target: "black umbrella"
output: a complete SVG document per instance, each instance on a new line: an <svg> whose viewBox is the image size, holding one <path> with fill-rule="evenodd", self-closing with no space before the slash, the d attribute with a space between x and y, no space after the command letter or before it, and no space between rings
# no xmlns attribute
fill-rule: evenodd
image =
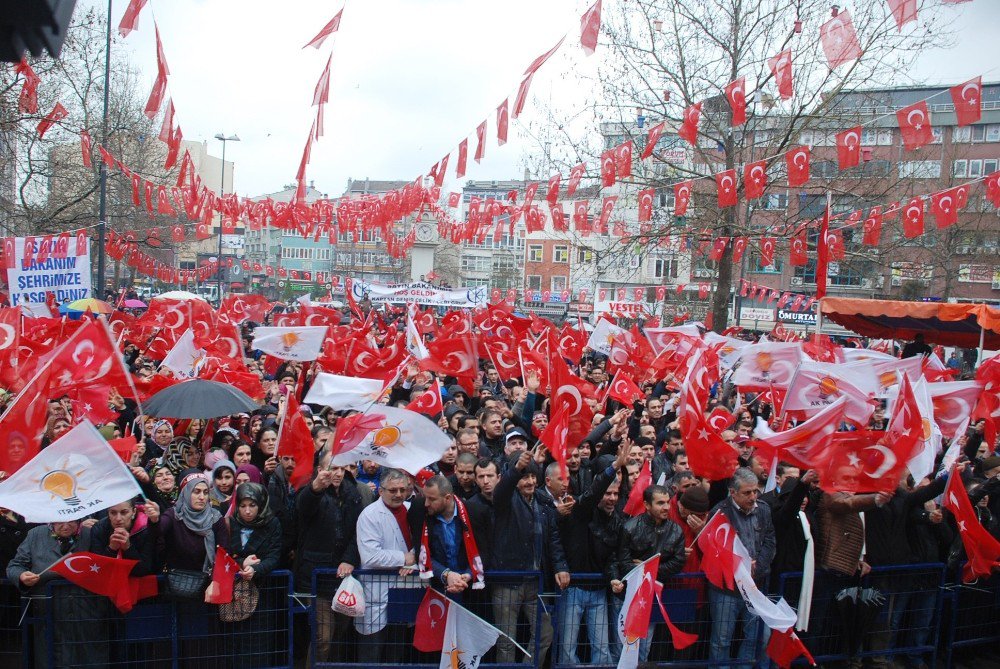
<svg viewBox="0 0 1000 669"><path fill-rule="evenodd" d="M173 385L158 392L142 405L144 413L157 417L178 418L194 418L205 419L231 415L243 412L250 412L261 406L243 392L229 385L214 381L199 379L193 379Z"/></svg>

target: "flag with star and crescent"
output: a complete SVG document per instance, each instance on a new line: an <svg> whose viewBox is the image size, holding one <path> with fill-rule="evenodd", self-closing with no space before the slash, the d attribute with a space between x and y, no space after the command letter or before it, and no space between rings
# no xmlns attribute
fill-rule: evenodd
<svg viewBox="0 0 1000 669"><path fill-rule="evenodd" d="M443 640L440 669L476 669L484 656L495 644L501 632L497 629L455 602L449 602Z"/></svg>

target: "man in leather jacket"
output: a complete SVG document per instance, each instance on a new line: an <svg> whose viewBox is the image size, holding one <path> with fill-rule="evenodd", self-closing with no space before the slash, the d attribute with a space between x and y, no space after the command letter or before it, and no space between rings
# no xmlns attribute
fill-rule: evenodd
<svg viewBox="0 0 1000 669"><path fill-rule="evenodd" d="M658 553L660 557L657 580L665 584L670 577L681 571L686 559L683 530L669 519L670 491L663 486L651 485L644 490L643 498L646 512L626 522L621 537L615 559L611 562L607 575L610 579L613 593L620 596L624 591L624 578L633 567ZM645 662L648 658L653 634L652 630L640 643L639 662ZM615 598L614 607L615 620L622 604L621 598Z"/></svg>

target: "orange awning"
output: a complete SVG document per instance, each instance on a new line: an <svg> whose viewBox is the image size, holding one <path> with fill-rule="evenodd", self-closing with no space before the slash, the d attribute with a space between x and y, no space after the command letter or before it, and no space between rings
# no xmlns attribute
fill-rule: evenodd
<svg viewBox="0 0 1000 669"><path fill-rule="evenodd" d="M923 333L926 343L973 348L978 348L983 330L985 348L993 350L1000 349L1000 309L981 304L963 304L836 298L823 298L820 307L823 317L863 336L874 338L912 340L917 333Z"/></svg>

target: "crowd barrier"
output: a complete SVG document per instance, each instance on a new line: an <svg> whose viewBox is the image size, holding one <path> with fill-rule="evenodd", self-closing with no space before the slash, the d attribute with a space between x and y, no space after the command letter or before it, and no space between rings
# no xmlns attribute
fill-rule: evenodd
<svg viewBox="0 0 1000 669"><path fill-rule="evenodd" d="M438 667L440 653L421 653L413 647L414 622L425 584L415 576L401 577L397 571L355 571L371 608L368 619L350 619L332 614L331 603L339 581L334 570L316 570L311 584L297 584L306 593L292 593L290 573L280 571L256 582L261 592L255 613L244 622L222 622L218 607L196 602L173 602L162 596L140 602L128 615L120 615L105 597L94 596L62 580L47 584L45 595L27 600L10 583L0 581L0 666L64 667L69 666L260 669L297 666ZM852 580L817 571L809 630L799 634L820 664L857 659L876 664L883 659L948 666L990 652L1000 640L1000 577L962 586L940 563L877 567L863 580ZM622 600L609 594L601 574L573 574L570 588L561 593L539 572L489 572L485 590L466 591L461 604L507 632L517 643L501 642L483 659L482 667L541 666L540 661L549 652L554 669L616 666L619 649L615 624ZM674 626L699 638L685 650L675 650L655 604L645 660L659 666L746 666L764 659L765 629L747 630L736 619L747 610L740 599L722 600L700 574L681 574L664 583L664 605ZM783 574L777 582L777 591L796 607L802 574ZM713 635L713 628L732 629L732 637ZM714 620L727 620L729 625L717 626Z"/></svg>

